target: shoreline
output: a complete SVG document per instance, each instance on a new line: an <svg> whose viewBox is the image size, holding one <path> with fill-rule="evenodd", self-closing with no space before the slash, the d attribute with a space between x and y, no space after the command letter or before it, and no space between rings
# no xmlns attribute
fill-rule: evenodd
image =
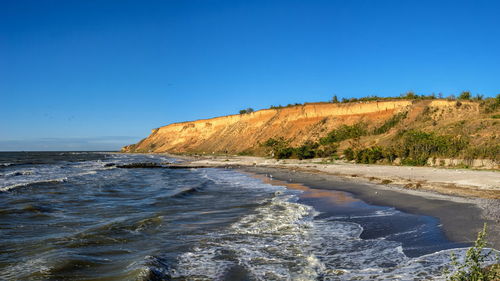
<svg viewBox="0 0 500 281"><path fill-rule="evenodd" d="M500 171L441 168L424 166L404 166L369 164L355 164L338 161L326 163L320 159L298 160L293 159L279 160L260 157L240 156L206 156L200 157L172 155L165 154L185 161L181 166L231 167L248 166L282 168L311 173L328 174L363 182L368 182L405 190L424 192L428 194L439 194L467 198L500 199Z"/></svg>
<svg viewBox="0 0 500 281"><path fill-rule="evenodd" d="M500 187L494 186L497 176L500 183L500 173L488 171L471 171L456 169L440 169L425 167L411 167L349 164L323 164L311 162L292 163L256 157L197 157L168 155L176 158L184 160L183 166L194 166L210 168L231 168L258 175L272 175L272 178L285 182L298 183L313 189L336 190L350 193L355 197L369 204L393 207L404 212L435 217L440 220L444 234L451 241L462 243L473 243L485 222L488 226L488 235L487 239L493 248L500 249ZM410 171L415 178L409 182L422 184L419 188L408 188L408 181L404 185L399 182L405 176L404 171ZM463 176L467 177L473 174L466 185L460 184ZM432 180L442 174L446 175L440 183ZM352 170L356 170L356 176L349 174ZM494 177L485 177L485 173L494 175ZM379 173L386 173L383 178Z"/></svg>
<svg viewBox="0 0 500 281"><path fill-rule="evenodd" d="M488 242L492 244L491 246L496 249L500 249L500 238L498 229L498 225L494 226L492 220L483 218L481 207L477 205L475 201L453 200L454 198L441 197L427 198L416 194L400 192L372 184L355 182L330 175L320 174L313 174L302 172L296 172L285 169L264 167L242 167L237 170L262 176L272 176L273 179L283 182L300 184L312 189L342 191L350 194L354 197L370 205L392 207L400 211L407 213L434 217L439 219L443 231L445 235L449 240L454 242L471 244L475 241L477 234L482 228L484 222L488 223Z"/></svg>

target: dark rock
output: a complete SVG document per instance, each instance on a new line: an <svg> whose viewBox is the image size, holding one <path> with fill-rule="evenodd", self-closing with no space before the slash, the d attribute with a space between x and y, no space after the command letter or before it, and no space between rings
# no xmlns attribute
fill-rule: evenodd
<svg viewBox="0 0 500 281"><path fill-rule="evenodd" d="M125 168L129 169L136 168L163 168L165 167L161 165L156 163L130 163L132 164L117 165L118 168Z"/></svg>

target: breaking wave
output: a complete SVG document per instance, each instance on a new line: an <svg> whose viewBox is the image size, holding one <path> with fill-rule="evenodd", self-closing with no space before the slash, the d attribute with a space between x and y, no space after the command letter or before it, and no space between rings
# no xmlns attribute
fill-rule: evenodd
<svg viewBox="0 0 500 281"><path fill-rule="evenodd" d="M7 191L15 188L22 187L27 187L39 184L48 183L59 183L67 181L69 179L66 177L62 177L64 178L49 179L32 181L30 182L25 182L17 184L1 187L0 186L0 191Z"/></svg>

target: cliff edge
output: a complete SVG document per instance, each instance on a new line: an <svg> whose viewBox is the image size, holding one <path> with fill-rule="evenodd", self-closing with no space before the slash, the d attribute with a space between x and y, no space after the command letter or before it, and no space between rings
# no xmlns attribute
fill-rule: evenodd
<svg viewBox="0 0 500 281"><path fill-rule="evenodd" d="M479 102L435 99L436 100L400 100L347 103L314 103L274 109L266 109L248 113L187 122L176 123L154 129L149 136L138 143L123 147L122 152L216 153L247 154L261 155L265 154L261 144L272 138L284 137L291 146L298 146L307 141L316 141L325 136L331 131L344 125L363 124L370 128L376 128L382 126L398 114L404 113L404 119L381 134L364 136L356 140L356 146L389 145L394 136L402 130L414 129L441 134L463 135L472 139L471 145L481 145L485 143L497 145L500 138L500 121L494 119L491 114L483 113ZM353 145L352 139L339 144L341 148Z"/></svg>

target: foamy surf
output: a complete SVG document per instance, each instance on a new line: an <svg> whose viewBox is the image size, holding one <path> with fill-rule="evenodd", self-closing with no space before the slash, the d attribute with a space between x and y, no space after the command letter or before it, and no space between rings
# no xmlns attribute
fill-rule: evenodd
<svg viewBox="0 0 500 281"><path fill-rule="evenodd" d="M320 204L321 196L308 196L310 191L296 190L265 183L261 180L233 170L219 169L119 169L117 165L131 163L173 161L156 155L102 154L48 154L40 159L24 153L30 164L1 168L2 180L8 179L19 186L15 192L3 192L0 200L2 228L0 243L6 262L0 265L0 280L81 280L96 279L133 280L404 280L446 279L441 270L449 266L451 250L463 257L464 249L437 251L424 239L413 245L406 241L430 232L434 235L441 235L439 224L432 218L409 218L409 214L388 207L368 205L346 194L337 194ZM437 241L443 245L440 249L451 248L446 240L432 236L431 242ZM321 190L322 197L329 191ZM4 184L1 188L13 188ZM395 225L402 221L405 226Z"/></svg>
<svg viewBox="0 0 500 281"><path fill-rule="evenodd" d="M264 201L252 214L245 216L222 232L209 234L205 240L190 251L179 256L177 265L171 271L172 278L187 278L191 276L196 276L196 280L212 280L223 279L225 272L235 265L243 266L253 278L260 280L315 280L322 265L312 253L310 244L313 225L312 221L315 211L311 207L293 202L296 198L292 195L277 194L274 198Z"/></svg>
<svg viewBox="0 0 500 281"><path fill-rule="evenodd" d="M364 227L356 223L335 220L339 218L318 219L318 212L311 207L297 202L297 191L293 191L277 188L273 198L263 202L252 214L245 216L224 231L210 234L191 250L179 256L175 266L169 268L168 275L176 280L227 280L227 274L233 267L242 267L251 280L446 280L445 269L453 273L454 269L450 264L451 252L463 259L467 248L445 250L415 258L406 257L402 244L385 238L371 239L360 239ZM376 210L373 214L358 217L362 218L391 216L400 213L396 209ZM495 263L495 253L500 254L497 250L484 264L487 265ZM272 188L263 183L261 188ZM413 233L418 230L413 230L403 234ZM243 184L241 180L235 184Z"/></svg>
<svg viewBox="0 0 500 281"><path fill-rule="evenodd" d="M28 182L24 182L16 184L0 187L0 191L8 191L12 189L22 187L26 187L32 185L47 183L58 183L67 181L68 180L67 176L62 178L46 179L30 181Z"/></svg>
<svg viewBox="0 0 500 281"><path fill-rule="evenodd" d="M109 162L98 160L96 161L74 162L65 162L54 164L41 164L31 165L33 164L20 165L6 168L3 173L0 173L2 180L0 183L0 191L7 191L16 188L36 185L39 184L55 182L64 182L71 178L79 177L89 175L93 175L100 171L114 169L117 167L105 165L109 163ZM24 168L20 169L15 167L23 167L28 165L32 166L28 169ZM79 155L82 153L78 153L75 155Z"/></svg>

